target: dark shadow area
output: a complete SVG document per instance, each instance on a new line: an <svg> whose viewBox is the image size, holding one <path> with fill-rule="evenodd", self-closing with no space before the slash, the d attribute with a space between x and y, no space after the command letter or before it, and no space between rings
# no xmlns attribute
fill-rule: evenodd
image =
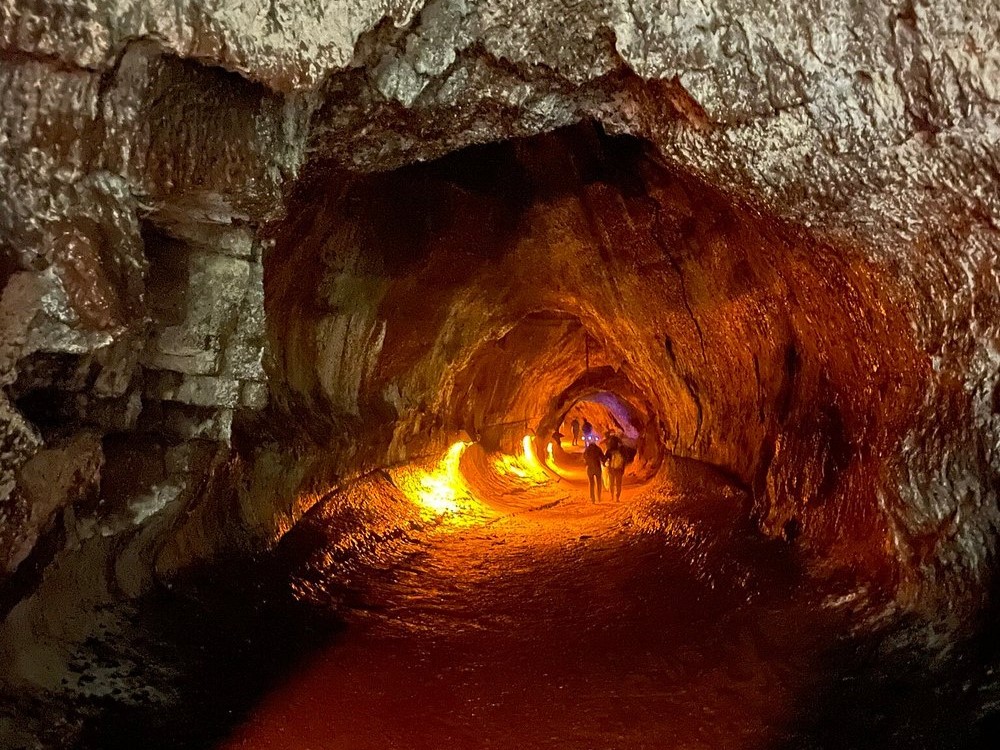
<svg viewBox="0 0 1000 750"><path fill-rule="evenodd" d="M175 582L170 589L161 588L114 612L127 623L128 631L91 637L71 663L71 670L82 673L81 684L97 671L119 672L134 693L112 688L107 696L76 699L66 709L66 722L80 727L74 750L167 750L212 748L227 737L266 692L297 668L317 647L329 645L341 630L340 622L328 612L322 614L294 600L288 588L287 575L273 555L263 560L234 562L213 566L210 571Z"/></svg>
<svg viewBox="0 0 1000 750"><path fill-rule="evenodd" d="M1000 663L994 638L979 638L955 648L946 659L923 651L916 645L922 638L921 623L912 623L912 629L902 622L873 632L859 633L826 652L819 667L825 678L815 691L806 691L800 698L798 714L787 727L788 739L774 744L772 750L824 750L828 748L870 750L910 747L931 750L985 750L996 747L1000 728L1000 686L995 679Z"/></svg>

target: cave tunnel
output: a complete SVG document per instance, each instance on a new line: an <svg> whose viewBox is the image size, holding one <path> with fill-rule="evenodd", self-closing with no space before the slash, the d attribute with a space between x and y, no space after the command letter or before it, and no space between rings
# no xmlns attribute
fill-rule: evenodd
<svg viewBox="0 0 1000 750"><path fill-rule="evenodd" d="M996 148L977 139L997 99L956 103L969 122L947 124L924 96L893 109L878 73L772 71L722 95L690 74L650 73L629 40L670 49L654 22L604 35L541 24L538 8L523 11L536 45L505 47L495 17L445 1L371 21L342 49L306 23L298 2L274 3L265 30L244 19L250 45L227 25L241 16L188 15L186 37L153 13L141 34L109 10L107 38L131 40L100 52L100 35L56 55L26 31L78 24L83 15L16 11L16 24L0 25L0 96L8 103L0 165L13 187L0 212L0 382L5 423L0 460L0 748L329 750L478 748L987 748L1000 736L995 556L1000 468L1000 286L997 282ZM894 47L912 43L935 2L893 10ZM730 60L746 39L751 9L700 54ZM888 25L859 12L850 27L880 43ZM932 87L941 71L904 69L896 85ZM867 132L860 115L889 118L889 142ZM814 86L809 118L783 99ZM766 44L738 54L775 63Z"/></svg>
<svg viewBox="0 0 1000 750"><path fill-rule="evenodd" d="M518 453L527 434L542 457L571 409L601 428L620 427L641 458L635 472L656 485L680 458L711 467L747 495L753 516L764 532L779 536L787 526L804 530L800 542L837 564L891 580L895 573L875 495L889 454L922 390L922 364L889 278L858 255L823 245L774 220L733 203L703 183L662 166L638 138L607 136L599 126L585 124L546 135L469 148L433 162L364 177L338 176L320 167L302 183L286 221L271 229L274 246L264 268L265 304L275 368L271 380L276 405L294 415L292 424L309 424L318 442L335 442L345 430L393 462L440 451L461 438L488 452ZM315 414L339 415L324 424ZM344 186L331 196L328 184Z"/></svg>

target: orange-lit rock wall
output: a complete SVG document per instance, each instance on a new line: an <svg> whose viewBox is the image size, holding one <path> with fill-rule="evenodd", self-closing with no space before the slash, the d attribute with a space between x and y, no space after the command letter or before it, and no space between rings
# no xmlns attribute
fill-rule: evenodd
<svg viewBox="0 0 1000 750"><path fill-rule="evenodd" d="M752 489L763 529L778 536L790 518L802 526L807 543L834 556L835 564L891 573L894 554L888 507L898 505L903 441L929 376L929 359L917 349L910 322L915 312L892 276L852 248L827 246L798 229L731 202L702 183L659 166L637 144L603 137L587 126L551 136L455 155L444 162L363 179L332 199L311 184L303 193L323 197L276 231L267 289L286 282L295 312L269 308L272 349L293 374L272 373L272 382L309 382L298 397L310 399L305 409L342 414L342 388L322 388L323 348L336 338L342 370L363 366L362 354L374 351L362 333L382 321L381 350L353 380L358 408L353 429L363 433L392 406L391 458L420 453L440 435L493 433L509 450L528 429L551 433L552 403L584 377L587 353L598 378L620 378L647 402L665 450L717 464ZM305 254L317 264L308 266L316 291L301 295ZM360 288L378 290L378 295L348 294ZM320 234L300 236L302 226ZM388 214L401 221L387 228Z"/></svg>

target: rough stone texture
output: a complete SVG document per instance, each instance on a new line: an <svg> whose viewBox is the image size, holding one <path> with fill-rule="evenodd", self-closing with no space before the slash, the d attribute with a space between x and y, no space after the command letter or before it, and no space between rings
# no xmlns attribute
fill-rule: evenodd
<svg viewBox="0 0 1000 750"><path fill-rule="evenodd" d="M213 225L191 224L186 229L188 236L183 240L147 232L147 250L153 262L148 298L155 325L141 360L146 371L145 392L147 399L209 409L221 416L216 432L227 441L231 411L239 405L261 408L266 404L266 394L259 393L264 377L262 358L264 349L262 268L260 248L246 228L227 229ZM166 417L165 426L176 426L179 438L205 433L201 428L181 426L185 420Z"/></svg>
<svg viewBox="0 0 1000 750"><path fill-rule="evenodd" d="M668 298L654 347L680 364L662 381L680 415L668 445L733 468L773 500L763 523L771 527L828 474L831 437L841 429L878 459L896 467L852 513L862 519L875 509L908 600L944 611L951 600L975 599L995 553L1000 433L1000 280L996 261L1000 247L1000 12L993 2L675 2L366 2L261 2L0 0L0 179L8 189L0 205L3 296L0 354L4 420L0 512L30 536L30 510L9 504L19 467L64 430L129 431L226 443L243 410L262 407L263 296L257 227L292 209L281 253L299 260L265 284L270 309L280 312L274 407L286 423L266 425L284 435L296 428L326 451L332 434L358 429L363 414L375 427L350 449L328 450L348 467L389 457L420 452L410 437L441 432L454 421L445 395L475 351L467 337L497 340L516 322L518 305L501 295L489 311L476 296L502 288L493 277L472 285L413 339L404 313L379 307L401 291L406 266L371 268L364 235L340 236L309 226L351 181L343 173L387 170L473 144L532 135L588 118L649 140L670 172L715 186L741 205L737 217L789 242L765 258L814 268L799 290L796 356L785 356L788 330L697 315L736 290L715 285L727 230L707 230L695 258L676 256L660 275L691 278L689 311ZM772 382L768 362L797 371L800 356L816 409L797 411L797 432L729 431L712 415L733 414L748 425L759 401L780 412L780 393L733 403L723 386L736 372L743 383ZM737 346L733 330L773 345L733 370L721 359L696 381L692 370L702 348ZM313 253L327 253L329 280L309 299L301 294ZM682 216L662 223L663 242L690 237ZM304 173L301 185L326 194L288 202L289 182ZM865 349L881 329L905 352ZM922 376L919 405L907 403L910 374ZM589 327L602 328L597 308L573 310ZM801 466L800 487L786 484L779 466ZM582 213L615 211L598 195ZM864 379L856 401L844 404L852 378ZM308 425L300 417L319 403L328 411ZM810 232L806 239L778 227L780 218ZM425 355L434 365L395 375ZM836 326L823 317L842 294ZM448 311L461 312L461 323L439 326ZM874 439L860 421L877 413L875 432Z"/></svg>

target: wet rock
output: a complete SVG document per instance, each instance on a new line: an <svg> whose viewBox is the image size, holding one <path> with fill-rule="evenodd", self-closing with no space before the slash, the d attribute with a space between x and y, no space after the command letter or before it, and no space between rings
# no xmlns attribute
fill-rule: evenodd
<svg viewBox="0 0 1000 750"><path fill-rule="evenodd" d="M20 469L18 480L19 488L30 511L27 528L21 531L23 538L18 547L19 552L8 564L9 569L16 567L32 548L39 534L47 530L53 514L67 506L74 506L77 512L83 514L92 510L97 501L96 491L103 462L103 452L101 442L95 433L82 432L58 443L51 444L34 454ZM91 509L85 506L86 501L91 504Z"/></svg>
<svg viewBox="0 0 1000 750"><path fill-rule="evenodd" d="M192 374L206 375L219 372L224 340L219 334L234 327L239 304L246 292L250 270L245 260L210 254L192 254L189 258L186 278L175 279L171 292L182 295L187 303L183 320L176 325L165 325L153 334L144 363L149 368Z"/></svg>
<svg viewBox="0 0 1000 750"><path fill-rule="evenodd" d="M20 492L16 492L18 471L42 446L39 434L8 401L4 396L0 401L0 415L2 419L0 430L0 457L3 469L0 475L0 527L6 552L3 561L4 569L9 572L13 566L26 556L25 539L31 539L36 530L31 525L33 510L28 499Z"/></svg>

